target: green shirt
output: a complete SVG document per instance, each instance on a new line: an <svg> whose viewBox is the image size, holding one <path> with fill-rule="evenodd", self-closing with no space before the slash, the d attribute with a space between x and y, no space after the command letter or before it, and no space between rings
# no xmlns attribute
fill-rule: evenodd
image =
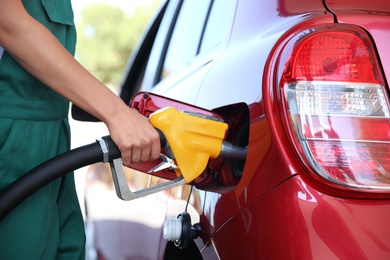
<svg viewBox="0 0 390 260"><path fill-rule="evenodd" d="M43 162L61 153L68 151L70 147L70 131L68 121L69 102L64 98L46 86L21 67L5 49L0 60L0 190L7 186L22 175ZM73 172L65 177L54 182L35 193L8 215L0 224L0 259L84 259L84 253L85 235L83 221L75 189ZM76 34L70 0L23 0L23 4L30 15L49 29L73 56L75 51Z"/></svg>

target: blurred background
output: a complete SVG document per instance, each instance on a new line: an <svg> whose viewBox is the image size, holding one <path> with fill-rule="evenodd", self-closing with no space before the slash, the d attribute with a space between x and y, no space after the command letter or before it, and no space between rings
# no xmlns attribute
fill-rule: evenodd
<svg viewBox="0 0 390 260"><path fill-rule="evenodd" d="M76 26L78 32L76 56L80 63L86 67L93 74L107 85L117 90L119 84L126 64L129 56L138 42L144 30L156 8L160 4L161 0L84 0L82 1L72 0L74 9Z"/></svg>
<svg viewBox="0 0 390 260"><path fill-rule="evenodd" d="M153 232L161 225L165 218L165 212L163 208L166 203L161 201L162 197L150 196L146 198L129 202L125 202L118 199L112 186L112 180L108 165L102 164L98 164L80 169L75 172L76 186L82 210L86 221L87 243L87 259L117 259L140 259L138 250L146 251L144 246L137 246L136 234L126 234L126 230L136 230L152 239L156 239L160 235ZM72 0L78 36L77 35L76 59L96 77L108 86L113 92L118 93L124 71L129 57L136 46L156 9L163 0ZM99 138L108 134L108 130L103 123L92 123L75 121L70 117L72 136L72 149L84 145L94 142ZM127 228L126 225L137 223L137 227ZM146 249L150 251L151 258L157 254L152 250ZM141 258L145 259L144 251Z"/></svg>

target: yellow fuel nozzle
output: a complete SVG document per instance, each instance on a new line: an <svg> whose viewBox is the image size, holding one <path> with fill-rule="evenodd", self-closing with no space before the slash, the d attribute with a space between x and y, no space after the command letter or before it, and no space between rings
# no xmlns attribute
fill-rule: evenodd
<svg viewBox="0 0 390 260"><path fill-rule="evenodd" d="M174 158L179 169L175 170L177 175L183 177L187 184L197 178L205 169L210 158L217 158L220 154L222 149L222 145L228 125L223 122L199 116L189 113L181 112L172 107L168 107L157 110L149 116L149 120L152 125L163 133L173 154Z"/></svg>
<svg viewBox="0 0 390 260"><path fill-rule="evenodd" d="M122 158L114 159L110 164L115 189L118 197L126 201L135 199L191 182L199 176L206 168L210 158L227 157L241 159L246 159L247 148L235 146L224 140L225 135L228 125L220 119L190 112L181 112L174 108L168 107L156 111L149 116L150 123L157 129L163 133L168 144L165 150L168 156L161 154L163 161L162 163L152 168L148 173L166 167L175 170L177 178L173 180L155 185L138 191L131 191L122 167ZM104 142L98 142L101 146L102 151L109 154L108 147Z"/></svg>

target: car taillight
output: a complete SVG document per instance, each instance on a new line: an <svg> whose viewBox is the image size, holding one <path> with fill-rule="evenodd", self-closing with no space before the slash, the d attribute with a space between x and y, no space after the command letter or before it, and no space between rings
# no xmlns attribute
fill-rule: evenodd
<svg viewBox="0 0 390 260"><path fill-rule="evenodd" d="M356 26L335 24L320 26L309 30L295 37L286 47L282 55L279 72L280 78L280 96L287 125L292 137L293 142L305 164L311 166L312 172L334 183L346 187L364 189L390 189L390 121L389 102L384 82L374 48L366 32Z"/></svg>

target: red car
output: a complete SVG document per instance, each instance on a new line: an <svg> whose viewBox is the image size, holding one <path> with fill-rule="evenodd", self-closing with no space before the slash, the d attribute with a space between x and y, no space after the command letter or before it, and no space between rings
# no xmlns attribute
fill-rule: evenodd
<svg viewBox="0 0 390 260"><path fill-rule="evenodd" d="M192 0L170 0L163 3L131 59L120 97L136 109L149 97L152 111L160 107L170 106L185 110L221 116L229 126L225 139L236 146L247 147L246 160L226 158L211 159L203 173L191 183L153 197L164 207L149 209L156 216L184 218L182 213L188 212L191 217L190 227L194 235L187 240L164 241L162 222L155 226L153 235L137 233L137 242L148 245L141 259L390 259L390 106L388 78L390 78L390 49L386 42L390 39L390 2L382 0ZM100 256L110 259L104 248L97 246ZM166 171L151 174L171 180ZM135 244L121 243L131 251ZM134 235L130 225L125 232Z"/></svg>

